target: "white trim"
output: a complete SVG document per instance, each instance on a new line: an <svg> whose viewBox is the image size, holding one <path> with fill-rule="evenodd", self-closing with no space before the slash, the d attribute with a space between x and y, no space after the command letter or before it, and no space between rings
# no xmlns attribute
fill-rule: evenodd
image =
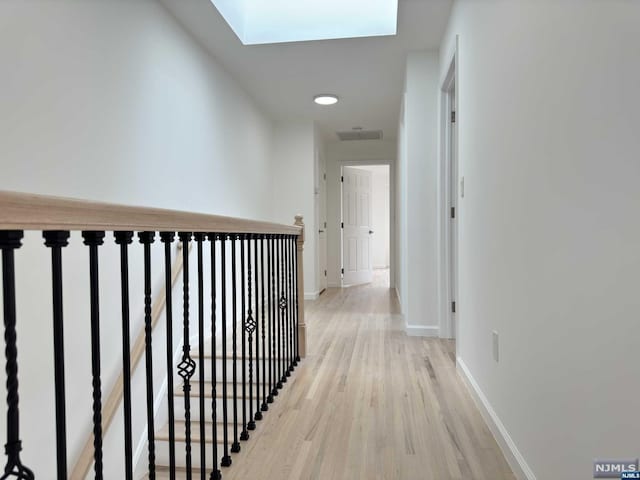
<svg viewBox="0 0 640 480"><path fill-rule="evenodd" d="M409 325L405 325L405 331L408 336L427 337L439 337L439 326L423 326Z"/></svg>
<svg viewBox="0 0 640 480"><path fill-rule="evenodd" d="M458 116L458 105L459 91L457 83L458 55L458 37L456 36L455 46L449 57L448 67L444 77L441 82L440 101L440 126L438 178L438 216L437 227L438 255L437 272L438 284L437 289L439 326L442 338L455 338L458 333L453 331L452 324L451 302L453 301L451 289L449 260L450 256L450 214L449 203L451 182L450 177L449 147L448 143L449 131L449 93L453 84L456 92L454 108ZM460 206L458 204L456 215L459 219Z"/></svg>
<svg viewBox="0 0 640 480"><path fill-rule="evenodd" d="M305 292L304 297L305 300L315 300L319 298L320 292L318 291L314 291L316 292Z"/></svg>
<svg viewBox="0 0 640 480"><path fill-rule="evenodd" d="M518 480L536 480L536 476L526 462L523 455L521 454L507 430L461 358L457 356L457 370L461 377L464 381L481 414L488 426L506 459Z"/></svg>
<svg viewBox="0 0 640 480"><path fill-rule="evenodd" d="M339 288L340 286L340 284L333 282L328 282L328 288Z"/></svg>

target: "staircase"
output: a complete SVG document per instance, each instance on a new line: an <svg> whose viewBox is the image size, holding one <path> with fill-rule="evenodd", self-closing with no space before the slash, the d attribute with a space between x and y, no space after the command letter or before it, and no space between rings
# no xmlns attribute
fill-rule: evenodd
<svg viewBox="0 0 640 480"><path fill-rule="evenodd" d="M7 421L5 477L27 480L53 477L50 465L33 454L25 465L21 457L22 445L48 453L55 444L56 478L88 479L187 478L220 479L225 468L233 466L232 454L240 451L306 351L303 299L303 256L304 226L300 215L292 226L195 213L135 207L0 191L0 249L2 256L2 305L4 313L7 399ZM38 398L53 397L56 413L41 421L55 427L55 435L43 435L41 428L24 428L34 411L20 406L17 334L29 323L44 320L19 317L24 299L15 292L29 288L15 271L26 266L23 259L31 253L21 249L25 229L41 232L50 257L51 291L31 290L29 302L52 301L53 391L40 381ZM65 320L78 330L79 321L91 333L84 338L90 356L91 390L85 400L91 407L91 434L82 439L68 438L66 405L84 399L83 389L65 385ZM88 260L86 298L87 312L65 319L65 308L81 293L65 290L62 271L70 244ZM155 408L158 384L154 386L154 371L163 368L170 381L166 399L168 423L157 429ZM121 373L110 392L103 392L101 358L105 352L121 354ZM145 406L147 443L138 468L134 463L135 440L142 434L140 424L132 422L132 404ZM131 339L131 298L144 299L144 327L140 335ZM103 438L118 411L123 413L122 443L104 447ZM144 373L144 399L132 397L133 372ZM67 444L80 445L85 444L74 467L69 469ZM166 330L161 346L153 340L155 327L162 314ZM182 276L182 305L173 305L173 284ZM100 275L100 265L106 261L120 266L117 275ZM116 315L101 316L105 298L117 304ZM173 364L174 341L184 345L179 363ZM143 274L142 288L132 287L129 276ZM154 291L154 276L164 275L163 290ZM144 253L129 264L129 252L136 247ZM155 264L151 249L164 253L162 262ZM32 370L21 369L20 378L36 375ZM205 318L205 305L212 306L211 318ZM104 249L105 242L115 243L116 248ZM101 328L117 334L101 336ZM79 231L83 239L70 235ZM212 280L205 288L204 278Z"/></svg>
<svg viewBox="0 0 640 480"><path fill-rule="evenodd" d="M262 358L259 359L260 365L256 365L256 359L238 356L235 362L231 354L224 357L218 353L215 360L217 378L215 403L216 419L216 432L215 436L218 459L227 455L232 459L230 468L233 468L233 454L257 433L256 428L263 416L268 414L267 410L263 410L264 394L267 394L266 407L277 398L278 384L285 386L283 382L275 382L276 396L272 396L273 386L261 378L259 383L256 379L256 372L262 373ZM192 472L198 476L202 470L202 453L204 453L204 463L207 477L214 468L213 401L213 375L211 350L205 350L202 358L197 350L190 355L198 365L204 361L204 382L200 382L198 371L193 377L198 379L191 382L190 401L190 432L192 463ZM186 478L187 461L184 453L186 449L186 429L187 425L183 384L179 379L174 386L174 437L175 441L177 478ZM156 432L155 438L157 478L170 478L170 429L168 423ZM271 357L264 357L268 372L278 364L282 373L284 368L284 383L293 371L297 362L290 358L273 362ZM252 373L252 383L242 382L244 365L244 379L248 379L250 366ZM225 367L228 375L227 382L223 383L220 377ZM236 366L237 383L233 383L232 376L234 362ZM227 412L227 421L225 429L224 415L225 405ZM216 349L219 353L222 349L221 343ZM201 434L201 428L204 428L204 440ZM228 345L232 344L232 338L228 338ZM249 350L245 342L245 352ZM201 406L201 398L205 399ZM233 420L237 415L237 423ZM210 345L210 338L206 343ZM289 365L286 369L282 365Z"/></svg>

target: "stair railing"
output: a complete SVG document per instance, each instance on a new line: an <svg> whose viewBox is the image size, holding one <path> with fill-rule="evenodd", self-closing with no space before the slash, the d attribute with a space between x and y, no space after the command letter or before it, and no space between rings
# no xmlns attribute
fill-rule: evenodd
<svg viewBox="0 0 640 480"><path fill-rule="evenodd" d="M62 269L64 248L69 245L70 231L80 231L88 251L90 307L89 311L92 389L92 422L93 478L102 479L104 474L103 435L119 402L113 393L103 407L100 328L122 328L122 374L113 390L122 391L124 472L118 477L133 480L135 467L131 420L131 381L142 344L130 351L130 326L129 253L136 235L144 254L141 268L144 278L144 378L145 382L147 477L155 480L160 456L171 479L184 470L187 479L220 480L220 467L231 466L231 453L238 452L256 427L306 351L306 329L304 318L303 252L304 228L302 216L297 216L293 226L203 214L127 206L0 191L0 249L2 253L2 292L6 365L7 409L6 465L0 480L11 478L21 479L52 478L52 472L39 472L29 467L31 459L21 457L22 444L39 432L20 432L17 332L28 329L30 319L19 317L16 302L16 269L20 267L20 252L24 230L41 231L51 256L53 310L52 323L55 417L50 420L55 424L56 466L56 479L85 478L88 472L77 469L68 477L67 429L64 333L64 302ZM158 392L153 383L153 326L162 310L166 318L166 358L168 426L167 452L157 452L154 403ZM117 320L100 318L100 248L107 240L119 245L121 319ZM178 272L171 259L172 245L177 241L180 245L183 293L182 316L182 352L179 363L174 366L174 308L171 291ZM197 312L190 311L190 246L196 249ZM158 235L164 248L164 265L152 265L151 248ZM152 293L153 273L164 272L165 290L154 300ZM184 429L178 433L175 423L177 405L184 411ZM180 377L179 391L173 392L174 374ZM191 413L198 413L197 429L192 429ZM192 316L197 319L197 332L191 332ZM37 301L42 292L32 292L30 301ZM197 373L198 389L192 392L192 382ZM210 277L210 289L205 291L205 275ZM198 409L192 411L192 395L196 397ZM205 249L210 250L208 266L204 260ZM206 384L206 369L210 370L210 381ZM210 307L210 318L206 318L207 302ZM195 335L198 345L190 345Z"/></svg>

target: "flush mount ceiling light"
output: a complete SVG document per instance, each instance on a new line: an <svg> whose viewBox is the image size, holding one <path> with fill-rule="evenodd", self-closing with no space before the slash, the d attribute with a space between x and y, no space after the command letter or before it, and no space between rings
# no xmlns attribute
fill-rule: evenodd
<svg viewBox="0 0 640 480"><path fill-rule="evenodd" d="M248 45L376 36L393 35L397 34L397 22L398 0L211 0L218 10L244 45Z"/></svg>
<svg viewBox="0 0 640 480"><path fill-rule="evenodd" d="M330 94L319 94L321 95L316 95L314 98L314 102L319 105L327 106L336 104L338 102L338 98L336 95Z"/></svg>

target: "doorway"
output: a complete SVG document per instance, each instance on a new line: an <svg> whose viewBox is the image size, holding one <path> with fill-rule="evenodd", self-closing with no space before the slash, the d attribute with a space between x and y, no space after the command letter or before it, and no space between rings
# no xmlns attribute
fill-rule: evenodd
<svg viewBox="0 0 640 480"><path fill-rule="evenodd" d="M342 240L342 286L351 286L374 282L378 286L390 286L391 243L390 174L390 165L360 165L356 166L342 166L341 189L342 220L341 224Z"/></svg>
<svg viewBox="0 0 640 480"><path fill-rule="evenodd" d="M459 200L464 194L464 179L460 177L458 163L458 127L456 67L456 53L454 53L446 76L442 85L441 100L442 122L440 193L440 233L439 290L441 314L440 327L441 337L456 339L458 335L458 323L460 307L458 301L459 283L458 260L458 242Z"/></svg>

